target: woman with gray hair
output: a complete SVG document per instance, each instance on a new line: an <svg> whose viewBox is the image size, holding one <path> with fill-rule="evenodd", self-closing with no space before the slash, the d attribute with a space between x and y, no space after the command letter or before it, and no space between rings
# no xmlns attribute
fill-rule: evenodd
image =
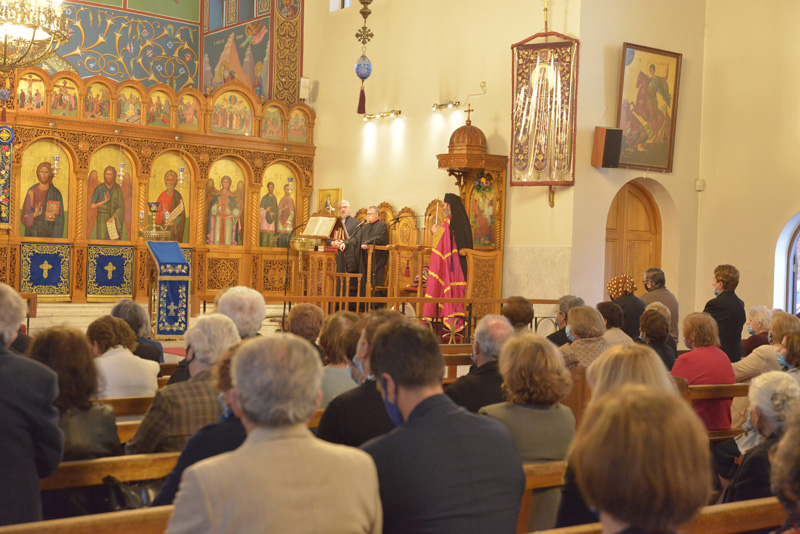
<svg viewBox="0 0 800 534"><path fill-rule="evenodd" d="M603 352L612 346L603 336L606 329L604 319L599 311L589 306L575 306L568 313L566 334L570 338L571 344L560 347L567 367L579 366L586 367Z"/></svg>
<svg viewBox="0 0 800 534"><path fill-rule="evenodd" d="M242 339L248 339L256 336L266 316L266 310L263 296L257 290L242 286L236 286L227 290L218 300L217 311L233 320Z"/></svg>
<svg viewBox="0 0 800 534"><path fill-rule="evenodd" d="M748 397L750 401L750 412L752 423L765 439L762 443L751 449L745 454L733 480L724 495L723 502L741 501L771 496L769 451L779 441L784 431L784 424L788 415L800 405L800 386L789 374L773 371L755 377L750 386Z"/></svg>
<svg viewBox="0 0 800 534"><path fill-rule="evenodd" d="M745 356L750 354L754 350L760 346L770 344L768 335L771 319L771 311L765 306L752 306L748 311L748 318L746 325L750 336L742 342L745 353Z"/></svg>
<svg viewBox="0 0 800 534"><path fill-rule="evenodd" d="M122 299L111 309L111 316L119 318L123 320L130 326L137 338L138 343L133 353L141 358L159 363L163 363L164 359L163 354L163 347L158 341L147 339L151 331L149 318L144 308L130 299Z"/></svg>

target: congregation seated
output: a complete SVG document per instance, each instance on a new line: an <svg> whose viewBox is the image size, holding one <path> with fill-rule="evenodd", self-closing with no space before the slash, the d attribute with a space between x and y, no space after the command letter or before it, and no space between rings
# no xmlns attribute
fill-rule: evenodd
<svg viewBox="0 0 800 534"><path fill-rule="evenodd" d="M63 444L63 434L59 427L59 413L54 403L58 395L58 378L56 373L32 359L20 356L9 349L27 310L25 302L17 292L6 284L0 283L0 434L2 441L0 448L0 526L42 520L42 515L39 479L50 476L57 468L62 458Z"/></svg>
<svg viewBox="0 0 800 534"><path fill-rule="evenodd" d="M87 336L93 347L95 358L94 362L98 371L99 386L97 398L144 396L154 396L158 388L157 377L160 371L160 365L156 362L142 359L132 353L137 344L135 334L124 320L107 315L93 321L87 328Z"/></svg>
<svg viewBox="0 0 800 534"><path fill-rule="evenodd" d="M627 275L620 275L613 278L607 283L606 288L612 302L620 306L623 311L623 324L622 329L627 335L633 339L637 338L639 334L639 323L640 317L645 308L645 303L633 293L637 288L635 283L631 277Z"/></svg>
<svg viewBox="0 0 800 534"><path fill-rule="evenodd" d="M498 420L509 430L516 450L523 463L555 461L565 459L575 431L575 418L570 408L561 404L568 395L572 386L572 380L559 351L552 343L534 333L523 333L509 340L501 351L499 368L507 393L508 401L483 407L478 412ZM530 531L554 528L561 494L561 488L552 488L535 493L531 506Z"/></svg>
<svg viewBox="0 0 800 534"><path fill-rule="evenodd" d="M710 476L708 442L703 425L691 408L676 395L643 385L626 385L614 393L598 397L591 404L576 434L570 458L574 466L578 484L587 502L598 511L603 534L667 534L692 519L707 502L710 492Z"/></svg>
<svg viewBox="0 0 800 534"><path fill-rule="evenodd" d="M466 375L459 378L445 390L445 394L458 405L462 406L475 413L484 406L501 402L505 400L505 395L503 391L503 381L499 371L498 358L505 343L514 336L514 329L508 320L503 316L489 314L480 319L476 327L472 347L473 360L475 364Z"/></svg>
<svg viewBox="0 0 800 534"><path fill-rule="evenodd" d="M720 341L716 322L709 314L694 312L685 318L683 324L683 333L686 345L692 350L677 357L671 372L673 376L687 378L689 385L708 384L733 384L735 380L733 369L729 358L719 347ZM709 430L726 430L731 428L731 409L732 399L712 399L708 400L693 400L692 405Z"/></svg>
<svg viewBox="0 0 800 534"><path fill-rule="evenodd" d="M769 337L769 332L771 321L771 312L766 306L760 305L751 307L748 311L748 319L746 323L748 331L749 337L742 342L744 351L744 356L747 356L760 346L770 344Z"/></svg>
<svg viewBox="0 0 800 534"><path fill-rule="evenodd" d="M768 371L780 371L782 367L778 360L778 352L785 336L792 332L800 331L800 319L791 314L778 311L770 315L767 338L772 342L759 346L746 356L732 364L736 382L748 382L753 378ZM732 409L732 427L736 428L742 426L748 417L748 397L739 397L733 400Z"/></svg>
<svg viewBox="0 0 800 534"><path fill-rule="evenodd" d="M180 451L192 435L201 428L216 421L222 412L212 380L211 369L219 356L228 347L240 341L236 325L227 316L219 314L201 316L185 334L186 358L191 379L159 389L153 401L135 435L126 444L126 454Z"/></svg>
<svg viewBox="0 0 800 534"><path fill-rule="evenodd" d="M381 509L375 465L364 451L327 443L314 437L305 425L321 399L322 367L317 353L308 342L291 334L271 334L261 338L245 341L233 359L234 393L231 397L232 408L241 419L247 432L245 443L236 450L207 460L191 467L184 473L167 533L225 532L260 532L265 534L295 532L346 532L381 533Z"/></svg>
<svg viewBox="0 0 800 534"><path fill-rule="evenodd" d="M558 308L556 314L556 331L547 336L548 340L558 347L571 343L566 330L568 313L571 308L585 305L584 300L573 295L566 295L559 298L558 303Z"/></svg>
<svg viewBox="0 0 800 534"><path fill-rule="evenodd" d="M661 302L657 301L654 301L646 305L645 311L652 310L656 311L664 317L670 326L670 333L672 330L672 313L668 306ZM675 353L676 357L678 353L677 344L677 339L671 332L665 343Z"/></svg>
<svg viewBox="0 0 800 534"><path fill-rule="evenodd" d="M94 366L92 349L85 335L74 329L62 327L51 327L38 334L29 349L28 356L52 369L58 376L59 393L54 404L59 410L59 425L64 434L64 461L90 459L122 454L122 449L117 434L115 414L112 407L95 401L95 397L98 389L98 369Z"/></svg>
<svg viewBox="0 0 800 534"><path fill-rule="evenodd" d="M789 414L785 426L785 433L778 443L774 452L770 458L771 467L770 478L772 492L783 506L787 514L787 518L782 527L774 531L774 534L797 534L800 530L800 413Z"/></svg>
<svg viewBox="0 0 800 534"><path fill-rule="evenodd" d="M359 446L368 440L391 431L395 427L386 411L370 366L369 354L373 345L373 338L378 327L386 323L394 324L407 320L400 313L386 309L379 309L366 314L354 327L359 333L356 353L348 363L353 377L360 385L335 397L328 405L322 415L317 432L319 438L334 443L353 446Z"/></svg>
<svg viewBox="0 0 800 534"><path fill-rule="evenodd" d="M371 455L377 468L383 514L383 532L409 534L433 532L484 533L510 534L515 532L525 481L524 473L507 429L498 421L469 412L451 401L442 391L444 361L438 341L430 328L404 320L384 324L376 331L369 355L371 368L380 384L380 394L386 410L397 429L364 444L362 448Z"/></svg>
<svg viewBox="0 0 800 534"><path fill-rule="evenodd" d="M602 316L605 323L605 331L603 336L610 345L631 344L635 341L622 330L623 322L623 311L620 306L612 302L605 301L597 303L596 307Z"/></svg>
<svg viewBox="0 0 800 534"><path fill-rule="evenodd" d="M231 319L235 325L241 339L249 339L258 335L259 331L266 316L266 309L263 296L254 289L242 286L234 286L223 290L214 298L217 312ZM170 375L169 384L185 381L190 379L187 361L185 357Z"/></svg>
<svg viewBox="0 0 800 534"><path fill-rule="evenodd" d="M678 397L678 391L675 383L658 355L651 349L641 344L615 346L601 354L586 370L586 379L591 391L590 406L603 395L612 395L627 385L634 384L644 385ZM588 508L576 483L575 469L570 456L562 491L556 526L561 527L590 523L598 521L597 514Z"/></svg>
<svg viewBox="0 0 800 534"><path fill-rule="evenodd" d="M334 397L357 386L351 375L348 365L348 354L354 355L358 343L359 333L354 327L360 318L355 313L344 310L325 316L319 338L319 345L325 356L326 364L323 368L322 390L323 394L321 406L323 410Z"/></svg>
<svg viewBox="0 0 800 534"><path fill-rule="evenodd" d="M164 359L163 354L163 348L159 342L148 339L150 332L150 322L146 311L139 305L130 299L122 299L111 310L111 316L119 318L125 321L133 331L137 338L137 346L132 352L136 355L144 359L154 361L158 363L163 363Z"/></svg>
<svg viewBox="0 0 800 534"><path fill-rule="evenodd" d="M769 452L776 445L783 434L785 422L790 414L800 408L800 386L795 379L783 372L771 371L755 377L751 382L748 395L751 407L752 421L758 432L765 440L746 452L737 470L732 482L724 494L723 502L731 502L771 496Z"/></svg>
<svg viewBox="0 0 800 534"><path fill-rule="evenodd" d="M667 343L671 338L669 331L669 322L667 318L657 311L651 309L645 311L640 318L640 336L648 347L654 350L659 356L668 370L673 368L676 358L676 353Z"/></svg>
<svg viewBox="0 0 800 534"><path fill-rule="evenodd" d="M227 348L219 357L212 370L214 386L219 393L218 399L224 411L219 420L200 429L188 440L181 453L174 468L170 473L153 502L153 506L169 505L173 503L184 471L189 467L200 461L238 448L245 441L246 433L241 421L233 412L231 405L231 398L233 387L231 374L232 358L241 343L237 343Z"/></svg>
<svg viewBox="0 0 800 534"><path fill-rule="evenodd" d="M287 331L309 341L317 351L323 364L325 363L325 355L323 351L317 343L322 327L324 316L322 309L315 305L308 303L300 303L293 306L287 318Z"/></svg>
<svg viewBox="0 0 800 534"><path fill-rule="evenodd" d="M570 309L567 318L567 335L571 340L571 344L560 347L567 367L579 366L587 367L603 352L612 346L603 336L605 329L603 318L599 311L589 306L577 306Z"/></svg>
<svg viewBox="0 0 800 534"><path fill-rule="evenodd" d="M510 296L501 309L501 315L505 317L512 325L516 333L523 332L530 329L531 324L534 318L534 311L533 306L528 299L521 296Z"/></svg>

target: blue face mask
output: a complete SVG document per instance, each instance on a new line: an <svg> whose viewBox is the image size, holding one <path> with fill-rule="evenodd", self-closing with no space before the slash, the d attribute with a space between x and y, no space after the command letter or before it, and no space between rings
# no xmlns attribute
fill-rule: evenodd
<svg viewBox="0 0 800 534"><path fill-rule="evenodd" d="M389 417L396 427L402 426L404 422L403 417L396 402L389 402L388 397L386 384L386 380L384 378L383 383L383 391L384 403L386 411ZM396 401L396 394L395 396L395 401Z"/></svg>
<svg viewBox="0 0 800 534"><path fill-rule="evenodd" d="M357 359L357 357L352 360L353 364L358 372L364 377L367 375L365 371L363 366L363 362Z"/></svg>
<svg viewBox="0 0 800 534"><path fill-rule="evenodd" d="M749 334L752 335L756 335L756 332L754 328L750 325L748 325L747 328Z"/></svg>
<svg viewBox="0 0 800 534"><path fill-rule="evenodd" d="M470 357L473 363L473 364L477 365L476 359L473 353L470 353Z"/></svg>
<svg viewBox="0 0 800 534"><path fill-rule="evenodd" d="M639 338L643 343L647 343L647 342L645 338L644 334L640 333Z"/></svg>
<svg viewBox="0 0 800 534"><path fill-rule="evenodd" d="M571 332L571 328L570 325L567 325L565 329L565 333L567 337L570 342L574 341L574 336Z"/></svg>
<svg viewBox="0 0 800 534"><path fill-rule="evenodd" d="M783 368L788 368L789 366L786 362L785 358L785 354L779 352L778 354L777 352L777 358L779 365Z"/></svg>
<svg viewBox="0 0 800 534"><path fill-rule="evenodd" d="M222 409L223 412L219 420L223 420L234 415L232 408L225 403L223 399L223 394L219 393L217 400Z"/></svg>
<svg viewBox="0 0 800 534"><path fill-rule="evenodd" d="M721 292L715 289L714 290L713 292L715 297L719 296L720 293Z"/></svg>

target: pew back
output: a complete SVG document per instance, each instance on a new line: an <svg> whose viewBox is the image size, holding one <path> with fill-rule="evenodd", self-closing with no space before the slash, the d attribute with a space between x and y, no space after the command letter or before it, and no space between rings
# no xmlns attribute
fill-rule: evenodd
<svg viewBox="0 0 800 534"><path fill-rule="evenodd" d="M174 467L180 453L176 452L144 454L75 461L62 462L55 474L40 481L41 490L49 490L91 486L103 484L103 479L110 474L122 482L156 479L166 477Z"/></svg>

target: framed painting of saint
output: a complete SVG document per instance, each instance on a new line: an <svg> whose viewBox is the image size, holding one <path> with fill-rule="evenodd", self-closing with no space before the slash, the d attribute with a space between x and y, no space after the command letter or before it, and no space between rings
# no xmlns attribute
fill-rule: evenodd
<svg viewBox="0 0 800 534"><path fill-rule="evenodd" d="M190 95L184 95L179 98L177 118L177 129L195 130L199 129L200 106L197 98Z"/></svg>
<svg viewBox="0 0 800 534"><path fill-rule="evenodd" d="M46 238L66 238L68 234L69 161L63 150L53 142L43 140L30 145L23 157L20 182L20 202L21 206L19 231L21 237ZM59 167L54 166L54 155L58 157Z"/></svg>
<svg viewBox="0 0 800 534"><path fill-rule="evenodd" d="M214 163L209 172L209 179L206 185L206 243L212 245L243 245L243 218L245 197L244 172L233 160L223 159Z"/></svg>
<svg viewBox="0 0 800 534"><path fill-rule="evenodd" d="M151 173L148 189L148 202L158 202L158 210L155 216L155 223L166 227L170 234L169 240L184 243L189 243L189 211L191 199L191 182L189 170L189 166L185 160L175 153L166 153L157 157L152 164Z"/></svg>
<svg viewBox="0 0 800 534"><path fill-rule="evenodd" d="M285 248L289 246L289 240L292 232L296 226L297 213L296 202L295 176L293 170L284 164L277 163L269 166L264 172L259 213L259 246L278 247Z"/></svg>
<svg viewBox="0 0 800 534"><path fill-rule="evenodd" d="M135 89L128 87L121 90L117 98L117 114L116 121L132 124L141 124L142 108L142 99L140 93Z"/></svg>
<svg viewBox="0 0 800 534"><path fill-rule="evenodd" d="M149 97L147 106L146 125L151 126L170 127L171 105L168 95L162 91L154 91Z"/></svg>
<svg viewBox="0 0 800 534"><path fill-rule="evenodd" d="M85 98L84 117L91 119L110 120L111 108L111 95L107 87L101 83L93 83L88 89Z"/></svg>
<svg viewBox="0 0 800 534"><path fill-rule="evenodd" d="M281 140L283 133L283 124L284 122L283 115L279 106L268 106L265 111L262 123L262 138L273 140Z"/></svg>
<svg viewBox="0 0 800 534"><path fill-rule="evenodd" d="M622 141L620 153L619 167L671 172L672 167L682 54L632 44L624 42L617 125L622 131Z"/></svg>
<svg viewBox="0 0 800 534"><path fill-rule="evenodd" d="M241 135L249 135L252 129L253 114L249 103L245 98L235 91L226 91L215 100L212 116L211 131L217 133L225 133Z"/></svg>
<svg viewBox="0 0 800 534"><path fill-rule="evenodd" d="M131 226L131 212L133 192L132 176L129 170L133 168L129 158L120 150L106 146L95 153L90 162L90 171L87 182L87 222L86 227L87 239L98 240L128 241L137 233Z"/></svg>
<svg viewBox="0 0 800 534"><path fill-rule="evenodd" d="M298 142L308 142L308 119L305 113L299 110L293 110L290 115L289 124L288 140Z"/></svg>
<svg viewBox="0 0 800 534"><path fill-rule="evenodd" d="M473 244L475 248L484 247L493 247L495 244L493 240L493 228L495 220L494 209L496 197L496 191L492 175L488 173L481 173L476 177L472 191L469 200L468 212L473 236Z"/></svg>

